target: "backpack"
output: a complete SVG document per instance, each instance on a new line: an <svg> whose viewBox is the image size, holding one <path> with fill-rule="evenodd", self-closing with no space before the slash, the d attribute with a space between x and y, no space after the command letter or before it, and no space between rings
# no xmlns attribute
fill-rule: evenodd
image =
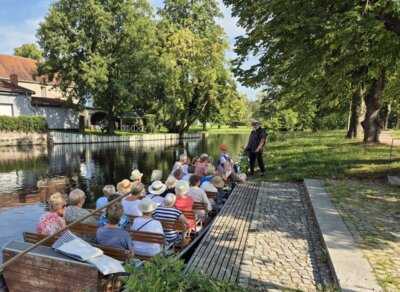
<svg viewBox="0 0 400 292"><path fill-rule="evenodd" d="M223 168L223 164L221 162L221 158L224 157L227 162L231 163L231 158L229 156L222 154L221 155L217 162L217 171L221 165Z"/></svg>

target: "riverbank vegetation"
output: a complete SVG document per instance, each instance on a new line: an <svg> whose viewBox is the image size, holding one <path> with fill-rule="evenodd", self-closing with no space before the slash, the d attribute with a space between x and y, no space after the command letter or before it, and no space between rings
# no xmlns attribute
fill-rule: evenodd
<svg viewBox="0 0 400 292"><path fill-rule="evenodd" d="M267 167L267 175L261 179L268 181L301 181L305 178L316 178L347 179L352 178L374 180L381 180L385 179L387 174L399 174L400 170L400 151L396 148L392 155L392 162L389 169L390 146L378 144L365 144L360 140L349 140L343 138L345 131L300 132L284 133L276 135L274 143L268 141L264 153L264 157Z"/></svg>
<svg viewBox="0 0 400 292"><path fill-rule="evenodd" d="M48 131L48 124L45 118L41 116L19 116L15 117L11 116L0 116L0 131L5 131L28 132L32 132L43 133Z"/></svg>

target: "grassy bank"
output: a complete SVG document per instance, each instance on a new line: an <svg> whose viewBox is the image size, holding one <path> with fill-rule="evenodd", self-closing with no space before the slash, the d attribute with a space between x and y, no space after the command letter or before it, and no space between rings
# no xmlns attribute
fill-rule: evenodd
<svg viewBox="0 0 400 292"><path fill-rule="evenodd" d="M394 139L399 139L400 141L400 130L390 130L390 132L392 136Z"/></svg>
<svg viewBox="0 0 400 292"><path fill-rule="evenodd" d="M261 179L268 181L302 181L303 178L320 178L343 179L349 178L372 179L381 179L385 178L387 174L400 174L400 149L394 150L390 171L388 168L390 146L386 145L370 144L364 144L360 141L357 141L344 139L345 131L324 131L326 132L306 133L299 132L279 134L276 141L267 143L266 151L264 153L264 160L267 166L267 175Z"/></svg>

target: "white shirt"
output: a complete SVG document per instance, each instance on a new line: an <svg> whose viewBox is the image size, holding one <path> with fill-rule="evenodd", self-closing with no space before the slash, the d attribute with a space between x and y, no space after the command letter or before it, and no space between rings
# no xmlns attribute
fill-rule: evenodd
<svg viewBox="0 0 400 292"><path fill-rule="evenodd" d="M217 188L211 183L208 181L207 181L203 183L202 184L200 187L202 189L206 192L218 192Z"/></svg>
<svg viewBox="0 0 400 292"><path fill-rule="evenodd" d="M140 200L130 201L126 200L126 198L123 198L121 201L122 205L124 209L124 214L135 216L142 216L142 212L139 210L138 205L140 204Z"/></svg>
<svg viewBox="0 0 400 292"><path fill-rule="evenodd" d="M187 173L189 174L184 175L181 180L189 182L190 177L194 174L190 173Z"/></svg>
<svg viewBox="0 0 400 292"><path fill-rule="evenodd" d="M148 194L146 197L155 203L159 204L157 205L159 206L164 204L165 200L166 199L160 196L161 195Z"/></svg>
<svg viewBox="0 0 400 292"><path fill-rule="evenodd" d="M132 226L131 225L131 230L137 230L142 231L163 234L164 232L161 224L158 220L144 218L136 218ZM144 256L153 256L160 253L161 249L159 244L155 243L147 243L145 242L133 241L134 251L136 254ZM145 225L144 224L151 220L153 220ZM144 226L141 228L139 227Z"/></svg>
<svg viewBox="0 0 400 292"><path fill-rule="evenodd" d="M198 187L190 187L188 192L187 195L188 197L192 197L192 198L194 202L205 203L207 204L207 210L210 211L211 211L212 207L210 201L207 196L204 190Z"/></svg>

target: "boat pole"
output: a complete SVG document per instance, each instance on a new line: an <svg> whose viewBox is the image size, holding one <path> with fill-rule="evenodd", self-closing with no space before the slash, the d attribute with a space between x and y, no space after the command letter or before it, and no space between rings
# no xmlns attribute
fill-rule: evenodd
<svg viewBox="0 0 400 292"><path fill-rule="evenodd" d="M24 255L28 253L37 247L67 230L71 227L78 223L79 223L111 205L115 203L120 201L131 194L131 192L128 192L109 202L105 205L74 221L55 233L41 240L20 253L7 261L0 266L0 274L3 270L3 269Z"/></svg>

